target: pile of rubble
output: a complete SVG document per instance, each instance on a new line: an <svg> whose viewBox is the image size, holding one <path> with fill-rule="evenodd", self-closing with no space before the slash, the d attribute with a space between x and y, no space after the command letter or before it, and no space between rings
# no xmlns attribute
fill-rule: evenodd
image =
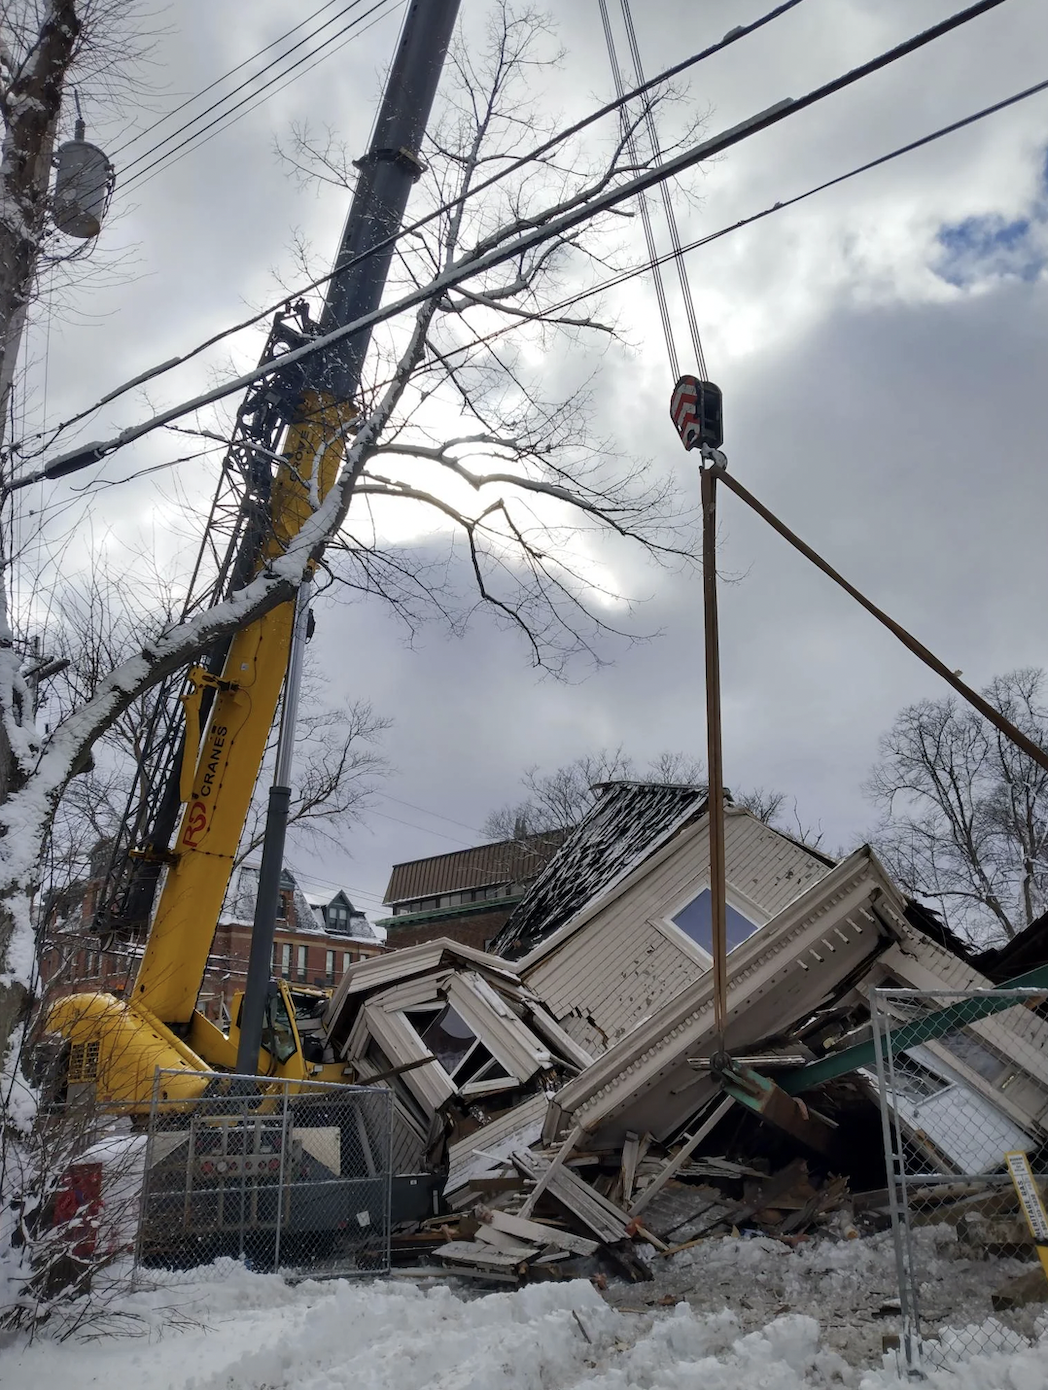
<svg viewBox="0 0 1048 1390"><path fill-rule="evenodd" d="M851 1212L847 1178L811 1171L807 1159L796 1157L772 1172L767 1163L745 1164L717 1156L695 1157L693 1140L664 1153L646 1136L629 1135L618 1153L574 1152L574 1134L557 1149L514 1149L498 1173L472 1179L469 1205L452 1215L428 1219L417 1231L393 1236L395 1257L411 1260L424 1252L457 1274L500 1283L614 1273L636 1283L653 1277L638 1245L665 1259L710 1237L755 1230L791 1245L841 1211ZM883 1214L869 1202L865 1221L883 1225Z"/></svg>

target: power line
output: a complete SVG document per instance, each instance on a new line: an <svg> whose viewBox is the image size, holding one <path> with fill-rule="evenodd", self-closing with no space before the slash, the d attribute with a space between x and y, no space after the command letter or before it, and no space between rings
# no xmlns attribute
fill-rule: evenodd
<svg viewBox="0 0 1048 1390"><path fill-rule="evenodd" d="M240 121L263 104L340 52L351 42L361 37L383 19L405 4L408 0L392 0L391 7L380 14L376 13L387 0L380 0L371 9L314 52L320 55L303 70L289 77L277 87L270 84L247 105L229 120L224 120L209 134L202 138L190 137L181 153L169 152L172 157L162 156L155 166L133 177L132 186L139 190ZM348 36L339 43L334 41L347 32ZM374 15L369 24L363 21Z"/></svg>
<svg viewBox="0 0 1048 1390"><path fill-rule="evenodd" d="M338 272L332 271L295 290L288 298L301 296L328 283L335 275L354 267L402 239L413 235L436 220L461 207L468 201L554 149L563 142L667 81L756 32L800 4L803 0L783 0L778 5L747 25L737 26L717 42L664 70L652 79L560 131L542 144L519 156L503 169L469 188L466 193L443 204L346 263ZM127 392L193 359L230 336L254 326L282 308L286 300L282 298L278 302L204 340L186 353L156 365L109 392L94 404L73 415L50 431L49 444L53 444L60 434ZM44 433L38 432L19 441L10 451L45 437Z"/></svg>
<svg viewBox="0 0 1048 1390"><path fill-rule="evenodd" d="M685 254L692 252L860 175L941 139L1048 89L1047 79L1032 86L808 189L801 193L776 203L683 245L681 251ZM556 314L651 271L652 262L644 261L583 290L575 292L547 308L546 314ZM521 326L514 322L502 326L448 351L444 356L450 359L484 345ZM187 459L178 459L166 464L143 468L107 486L128 482ZM433 815L481 836L483 831L407 802L399 803L428 815ZM677 257L678 251L671 251L658 258L661 265ZM400 799L381 793L386 800L396 801Z"/></svg>
<svg viewBox="0 0 1048 1390"><path fill-rule="evenodd" d="M319 8L281 35L217 78L172 109L132 136L112 153L113 159L147 136L254 61L314 20L324 10L329 8L340 0L326 0Z"/></svg>
<svg viewBox="0 0 1048 1390"><path fill-rule="evenodd" d="M286 57L339 19L360 6L365 0L352 0L344 9L243 83L139 156L121 171L123 192L127 192L142 182L160 166L215 127L230 124L229 118L238 110L257 98L268 99L275 81L300 67L342 37L356 28L384 4L387 0L376 0L369 10L326 39L314 49L304 54L264 85L262 92L251 92L205 125L192 131L178 144L168 149L162 149L180 134L188 131L206 116L253 83L271 68L284 61ZM162 150L157 158L136 173L130 173L155 153Z"/></svg>
<svg viewBox="0 0 1048 1390"><path fill-rule="evenodd" d="M628 200L808 108L883 69L1002 4L1005 0L981 0L796 99L787 99L622 184L605 190L589 200L545 221L443 273L393 303L381 307L280 357L281 371L319 353L365 329L410 310L482 272L501 265L568 232ZM59 457L34 473L8 484L9 491L48 477L56 477L98 461L122 447L190 413L240 391L272 373L272 364L267 364L122 431L118 436Z"/></svg>

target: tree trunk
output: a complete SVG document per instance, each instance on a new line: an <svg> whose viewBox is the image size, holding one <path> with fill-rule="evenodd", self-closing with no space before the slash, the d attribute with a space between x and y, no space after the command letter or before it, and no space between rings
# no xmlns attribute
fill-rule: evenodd
<svg viewBox="0 0 1048 1390"><path fill-rule="evenodd" d="M50 0L37 39L3 97L5 133L0 180L0 432L2 443L9 395L17 362L18 352L32 290L47 207L52 150L66 72L72 58L80 28L74 0Z"/></svg>
<svg viewBox="0 0 1048 1390"><path fill-rule="evenodd" d="M47 211L52 152L66 74L81 30L74 0L52 0L44 9L40 30L1 98L5 130L0 169L0 443L4 438L9 400L24 326L33 288ZM27 712L23 709L18 685L10 677L16 662L6 600L0 612L0 661L9 668L0 682L0 805L25 783L25 773L12 747L12 729L20 726ZM13 1035L25 1018L29 1003L30 961L10 958L17 925L8 903L0 901L0 1063L5 1059ZM0 584L6 584L6 557L0 556Z"/></svg>

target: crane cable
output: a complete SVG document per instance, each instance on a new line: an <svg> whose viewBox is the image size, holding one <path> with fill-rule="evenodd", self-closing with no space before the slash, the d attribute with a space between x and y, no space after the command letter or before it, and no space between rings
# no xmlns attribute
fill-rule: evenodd
<svg viewBox="0 0 1048 1390"><path fill-rule="evenodd" d="M659 185L686 314L699 376L706 380L706 366L695 308L668 179ZM646 81L629 0L621 0L622 13L630 48L636 84L642 86ZM651 102L645 102L644 110L645 123L655 162L661 165L663 158Z"/></svg>
<svg viewBox="0 0 1048 1390"><path fill-rule="evenodd" d="M727 1049L728 997L726 915L726 885L720 658L716 573L716 475L707 464L714 459L724 462L719 450L703 447L701 458L703 616L708 777L707 797L714 1032L714 1059L718 1066L731 1065ZM670 254L676 265L700 382L707 381L707 370L668 179L662 179L659 186L672 249ZM673 330L645 193L638 198L676 396L689 380L697 393L701 388L693 377L681 378ZM644 84L643 68L629 0L619 0L637 84ZM642 116L655 168L663 167L663 158L651 101L645 101ZM614 79L621 100L623 90L606 0L598 0ZM620 110L624 141L635 166L639 167L634 129L624 106Z"/></svg>
<svg viewBox="0 0 1048 1390"><path fill-rule="evenodd" d="M657 251L647 195L642 192L637 198L644 235L672 378L675 382L681 376L672 322L669 311L664 281ZM602 23L617 99L622 102L625 90L618 59L608 8L607 0L598 0ZM623 105L619 110L620 126L629 157L634 167L640 167L636 138L627 108ZM645 109L650 111L650 105L646 100Z"/></svg>
<svg viewBox="0 0 1048 1390"><path fill-rule="evenodd" d="M684 259L683 249L668 180L659 184L663 210L671 242L671 258L675 262L694 355L700 378L705 379L707 372L693 296ZM638 199L646 247L673 381L677 381L681 375L673 325L664 281L660 267L665 259L658 256L648 197L642 193ZM598 0L609 60L618 101L623 102L625 92L607 0ZM644 88L646 81L629 0L620 0L623 21L629 46L635 85ZM661 166L663 160L661 147L651 101L645 100L642 117L654 165ZM625 106L620 105L620 122L627 151L634 165L640 166L635 129Z"/></svg>

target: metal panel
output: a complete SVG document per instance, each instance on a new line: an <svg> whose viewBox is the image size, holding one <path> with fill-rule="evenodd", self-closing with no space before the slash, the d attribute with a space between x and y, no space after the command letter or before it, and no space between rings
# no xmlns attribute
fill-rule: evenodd
<svg viewBox="0 0 1048 1390"><path fill-rule="evenodd" d="M154 1267L187 1268L227 1255L250 1263L253 1268L317 1275L373 1275L389 1268L392 1098L389 1090L203 1073L208 1092L190 1101L162 1101L166 1077L158 1070L148 1130L141 1215L136 1251L137 1262Z"/></svg>

